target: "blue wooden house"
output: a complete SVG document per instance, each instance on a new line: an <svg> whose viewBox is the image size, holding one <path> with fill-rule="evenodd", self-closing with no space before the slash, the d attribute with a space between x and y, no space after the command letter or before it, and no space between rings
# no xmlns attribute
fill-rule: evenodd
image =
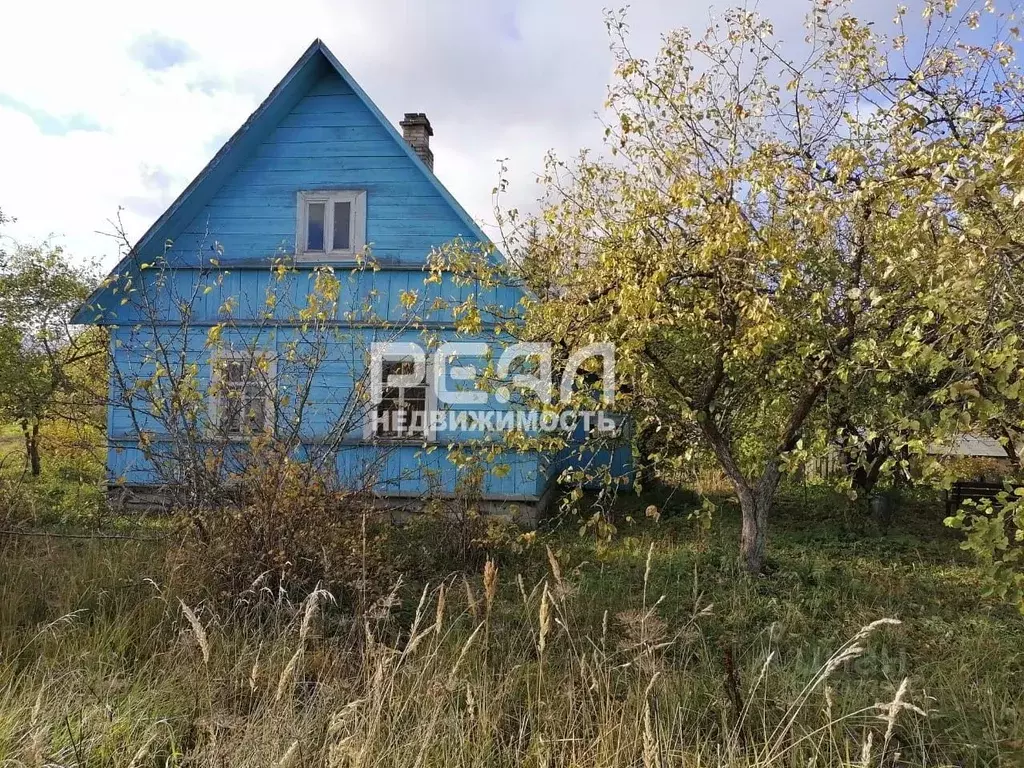
<svg viewBox="0 0 1024 768"><path fill-rule="evenodd" d="M456 495L460 473L452 451L471 450L480 436L449 425L369 429L357 409L368 364L366 352L375 341L403 342L486 341L494 332L493 318L484 311L473 334L456 333L456 318L473 307L512 307L522 298L513 286L472 284L447 273L431 276L424 268L431 250L457 239L470 244L486 243L486 236L434 175L430 123L422 113L406 114L399 133L323 43L315 41L245 123L125 257L104 284L79 311L75 321L111 327L111 391L108 421L110 485L131 489L158 489L181 477L180 424L168 419L184 389L190 390L192 426L217 431L222 441L212 450L228 455L239 440L260 429L295 429L304 457L329 463L343 484L370 481L377 496L401 500ZM489 456L477 491L492 506L536 510L552 487L556 464L537 452L524 450ZM435 389L425 377L423 386L386 387L382 410L410 415L432 408ZM404 361L384 361L384 375L410 373ZM331 284L314 307L309 300L325 280ZM409 307L419 308L415 322L409 322ZM310 325L321 336L311 342Z"/></svg>

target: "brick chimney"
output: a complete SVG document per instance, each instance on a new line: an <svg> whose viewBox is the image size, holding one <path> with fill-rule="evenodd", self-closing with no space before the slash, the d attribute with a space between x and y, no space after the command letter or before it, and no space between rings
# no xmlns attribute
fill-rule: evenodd
<svg viewBox="0 0 1024 768"><path fill-rule="evenodd" d="M405 140L413 149L431 171L433 170L433 154L429 144L429 138L434 134L430 124L425 114L421 113L405 113L405 118L399 123L403 130L403 136Z"/></svg>

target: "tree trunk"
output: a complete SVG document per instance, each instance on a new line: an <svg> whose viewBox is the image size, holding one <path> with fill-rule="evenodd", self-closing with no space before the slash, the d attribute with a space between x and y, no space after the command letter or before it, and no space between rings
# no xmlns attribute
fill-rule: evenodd
<svg viewBox="0 0 1024 768"><path fill-rule="evenodd" d="M41 463L39 451L39 426L38 422L34 422L30 427L27 420L22 420L21 425L24 437L26 450L26 455L29 463L32 476L37 477L41 474Z"/></svg>
<svg viewBox="0 0 1024 768"><path fill-rule="evenodd" d="M847 473L850 475L853 489L857 491L859 497L870 498L879 480L881 468L890 455L890 445L881 438L869 441L859 448L851 450L843 450L843 460ZM852 434L857 433L857 428L848 421L845 428Z"/></svg>
<svg viewBox="0 0 1024 768"><path fill-rule="evenodd" d="M742 523L740 547L740 562L746 571L752 574L762 573L764 569L764 559L766 548L768 515L771 509L772 497L762 498L758 492L753 491L739 495L742 515Z"/></svg>
<svg viewBox="0 0 1024 768"><path fill-rule="evenodd" d="M750 484L741 478L733 480L740 503L742 518L740 549L740 563L750 574L759 574L764 572L764 562L767 541L768 519L773 506L775 494L781 479L781 474L777 462L773 461L767 465L759 483Z"/></svg>
<svg viewBox="0 0 1024 768"><path fill-rule="evenodd" d="M707 413L699 422L723 469L733 486L739 499L742 515L740 550L740 563L749 573L758 574L763 572L767 538L768 518L781 475L777 460L773 460L768 463L759 482L750 483L740 469L733 456L728 442Z"/></svg>

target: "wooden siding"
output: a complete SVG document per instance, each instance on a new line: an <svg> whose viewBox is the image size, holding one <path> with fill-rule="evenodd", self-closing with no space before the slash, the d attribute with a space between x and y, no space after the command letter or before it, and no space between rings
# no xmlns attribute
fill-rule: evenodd
<svg viewBox="0 0 1024 768"><path fill-rule="evenodd" d="M438 341L488 340L487 330L478 340L456 335L450 309L422 309L435 304L477 303L488 321L487 307L512 307L522 297L518 290L457 285L448 274L438 283L426 284L423 267L430 250L458 237L475 240L479 233L443 190L326 58L315 58L289 75L251 123L209 167L142 242L139 262L165 262L169 268L122 266L116 292L106 291L101 318L95 309L84 320L115 324L112 343L117 373L111 384L109 478L114 483L149 486L161 479L139 445L140 429L151 442L150 457L169 453L160 420L140 409L129 411L116 380L132 384L155 373L154 353L161 346L176 364L196 364L200 388L209 386L212 369L207 337L211 325L227 322L222 345L259 349L277 355L276 378L279 392L289 391L305 371L289 357L304 348L296 316L306 304L314 275L310 264L279 279L269 265L295 252L297 192L320 189L350 189L366 191L366 240L380 270L354 271L335 261L342 292L323 362L319 365L302 412L300 453L316 453L353 399L353 384L365 375L368 345L375 340L423 341L421 332L379 328L380 323L402 325L414 314ZM442 429L430 450L420 445L380 446L364 442L361 427L355 424L344 436L336 455L338 479L358 486L369 471L375 476L374 489L383 495L417 496L456 491L457 471L446 450L481 438L480 434ZM485 476L484 494L487 498L532 501L547 482L540 455L504 453ZM403 292L417 292L417 306L410 311L399 299ZM275 414L280 423L295 416L288 405Z"/></svg>
<svg viewBox="0 0 1024 768"><path fill-rule="evenodd" d="M367 191L367 242L375 259L421 265L430 249L458 236L473 237L462 220L342 78L332 71L324 75L254 149L250 157L231 174L210 201L178 234L168 255L173 263L184 264L215 257L223 264L294 253L296 191L319 189L359 189Z"/></svg>
<svg viewBox="0 0 1024 768"><path fill-rule="evenodd" d="M327 350L313 368L305 362L308 350L301 329L271 325L264 328L249 326L225 328L216 349L208 346L206 327L168 326L159 328L117 327L113 334L119 377L128 385L154 377L158 363L174 371L180 366L195 366L198 390L205 391L212 381L212 357L224 350L259 350L275 357L277 395L304 393L301 412L296 409L296 398L278 408L274 416L280 432L299 422L298 434L305 451L315 451L328 442L342 445L337 457L339 478L349 485L361 485L368 467L376 467L375 491L392 495L418 495L433 489L445 495L456 492L456 469L448 455L448 447L466 447L479 440L500 440L500 435L443 428L426 450L423 445L377 446L363 440L363 419L357 415L365 408L353 391L354 383L366 379L369 345L376 340L424 342L423 333L411 330L398 333L378 328L340 328L321 338ZM152 485L161 479L151 462L137 448L140 432L146 432L154 456L169 455L165 423L138 400L128 408L125 394L116 380L112 385L108 427L111 444L108 461L111 482ZM483 491L486 498L535 499L542 458L534 452L516 453L504 452L492 463L500 467L486 473ZM445 406L452 412L476 410L478 406L460 404ZM460 357L460 364L475 364L482 369L484 361ZM463 341L487 341L488 335L458 338ZM456 392L459 384L448 377L447 387ZM492 411L508 407L490 404ZM311 385L304 386L312 370ZM440 337L455 338L449 331Z"/></svg>
<svg viewBox="0 0 1024 768"><path fill-rule="evenodd" d="M367 380L369 346L375 341L415 342L425 346L422 334L414 330L387 334L376 328L344 329L316 341L324 347L316 363L310 362L309 342L304 339L300 329L271 326L265 329L241 328L225 329L216 348L208 347L202 330L117 328L113 333L118 364L118 374L112 384L112 402L108 428L112 438L134 437L137 430L161 434L162 424L137 403L132 410L125 406L126 394L119 386L119 379L128 387L141 380L153 380L158 366L174 371L195 365L197 386L204 391L211 383L214 356L225 351L258 350L275 359L277 391L279 395L306 396L301 421L302 436L314 442L335 433L336 427L346 415L345 407L366 407L357 404L353 395L354 383ZM478 438L479 434L465 435L455 430L440 430L436 437L443 442L458 442ZM295 416L289 405L279 407L278 422L285 426ZM482 407L465 403L446 406L453 412L478 410ZM461 356L457 364L484 367L485 360ZM352 425L347 437L360 440L363 426L360 422ZM444 383L450 391L458 391L461 384L450 377L450 369ZM491 401L483 410L498 412L509 408ZM487 337L459 337L464 341L485 341Z"/></svg>
<svg viewBox="0 0 1024 768"><path fill-rule="evenodd" d="M242 325L271 321L285 324L298 321L300 311L307 306L315 275L309 266L278 276L267 265L204 270L189 269L147 269L134 281L126 303L117 307L119 325L179 325L185 320L182 307L188 307L188 321L194 325L208 325L228 321ZM384 322L395 324L422 322L428 325L452 325L452 307L469 301L479 307L485 323L496 321L494 307L499 315L513 309L521 296L515 287L459 284L446 272L439 282L428 282L429 275L421 269L392 267L373 270L336 269L339 285L338 309L332 321L339 325L358 325ZM411 307L403 305L401 297L404 292L416 293L416 301Z"/></svg>
<svg viewBox="0 0 1024 768"><path fill-rule="evenodd" d="M442 447L429 452L418 446L402 445L394 446L344 445L336 453L337 477L344 487L366 488L366 478L372 479L369 486L375 494L407 498L436 496L442 498L452 495L456 487L458 471ZM501 467L501 473L490 471L485 476L483 493L486 500L532 502L536 500L537 458L535 454L516 454L502 457L495 465ZM152 486L161 484L161 476L154 470L152 456L167 455L169 448L157 442L151 448L151 457L146 457L133 440L118 440L113 443L108 458L109 482L114 485L137 486ZM315 450L315 446L304 446L304 451Z"/></svg>

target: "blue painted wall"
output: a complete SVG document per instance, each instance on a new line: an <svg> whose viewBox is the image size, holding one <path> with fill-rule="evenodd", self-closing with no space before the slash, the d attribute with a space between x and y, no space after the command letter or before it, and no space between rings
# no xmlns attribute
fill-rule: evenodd
<svg viewBox="0 0 1024 768"><path fill-rule="evenodd" d="M430 250L455 238L478 239L466 219L349 82L325 58L314 55L287 77L226 152L222 153L141 243L136 262L120 266L120 276L81 317L112 325L116 373L109 419L111 481L135 485L159 482L152 462L169 448L158 422L143 411L126 409L117 379L129 385L154 373L153 352L158 347L178 351L197 368L200 386L210 383L211 363L206 333L213 324L231 321L220 343L281 354L300 338L293 319L309 293L313 275L310 265L299 265L299 271L275 278L269 265L295 252L297 191L323 189L356 189L366 191L366 240L380 270L351 272L351 265L334 263L343 288L327 354L318 368L302 418L302 451L314 453L351 399L353 383L365 373L365 352L373 338L394 339L394 332L373 327L381 323L401 323L410 313L398 300L402 291L415 291L421 299L415 311L437 341L487 340L487 329L477 340L456 335L449 308L421 311L438 301L449 306L471 299L483 309L515 305L521 295L513 289L457 285L448 274L439 283L425 284L423 267ZM360 484L372 466L377 493L404 496L454 492L458 476L447 449L480 438L455 431L439 431L434 445L375 446L363 440L360 428L350 431L335 456L339 479ZM549 474L537 453L505 454L485 476L484 491L487 498L529 501L542 494ZM281 359L276 374L280 392L291 386L289 365ZM139 447L139 431L152 432L148 457ZM422 333L407 330L402 339L422 342ZM267 323L267 296L276 297ZM169 268L139 266L166 262ZM286 408L276 418L289 419Z"/></svg>
<svg viewBox="0 0 1024 768"><path fill-rule="evenodd" d="M472 236L463 222L339 75L327 72L289 112L175 240L173 255L187 259L196 252L215 256L214 239L223 247L222 264L293 252L295 236L295 193L300 190L353 188L367 191L367 239L375 259L421 265L431 248L458 236Z"/></svg>

